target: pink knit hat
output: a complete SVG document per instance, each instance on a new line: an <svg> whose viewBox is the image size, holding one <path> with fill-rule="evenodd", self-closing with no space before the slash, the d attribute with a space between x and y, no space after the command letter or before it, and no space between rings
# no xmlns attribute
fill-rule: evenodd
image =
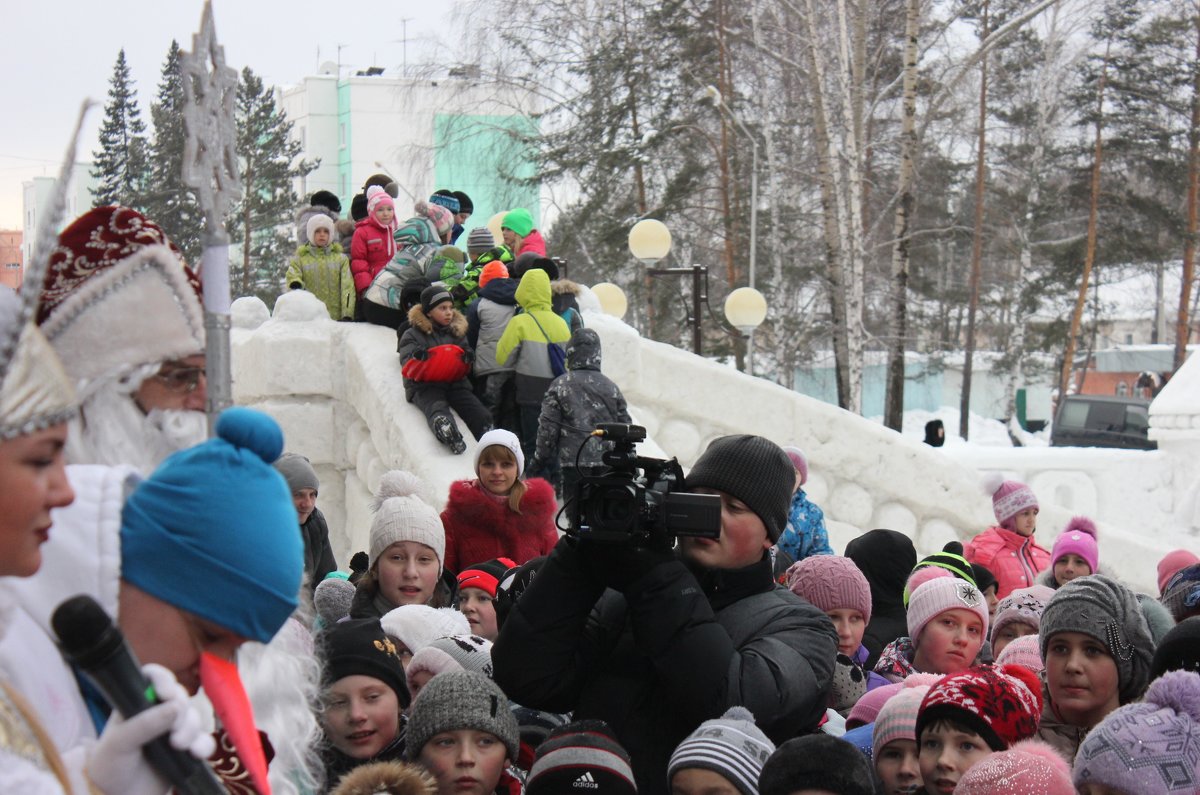
<svg viewBox="0 0 1200 795"><path fill-rule="evenodd" d="M414 207L416 213L426 218L433 223L439 235L444 235L452 229L454 224L454 216L449 209L439 204L431 204L419 199Z"/></svg>
<svg viewBox="0 0 1200 795"><path fill-rule="evenodd" d="M1039 509L1036 497L1028 486L1016 481L1003 481L994 492L992 497L994 514L998 523L1003 527L1010 530L1009 523L1017 514L1029 508Z"/></svg>
<svg viewBox="0 0 1200 795"><path fill-rule="evenodd" d="M1200 562L1200 557L1186 549L1179 549L1170 552L1162 558L1157 567L1158 584L1160 595L1164 593L1168 580L1182 569Z"/></svg>
<svg viewBox="0 0 1200 795"><path fill-rule="evenodd" d="M959 781L954 791L956 795L994 795L999 792L1008 795L1074 795L1075 789L1072 783L1070 766L1051 746L1039 740L1029 739L1015 744L1007 750L994 753L970 768Z"/></svg>
<svg viewBox="0 0 1200 795"><path fill-rule="evenodd" d="M791 591L826 613L836 609L854 609L861 613L866 624L870 621L872 604L869 584L855 563L847 557L828 555L814 555L795 563L787 570L786 581Z"/></svg>
<svg viewBox="0 0 1200 795"><path fill-rule="evenodd" d="M1039 635L1033 634L1020 637L1008 643L1002 650L995 661L996 665L1012 664L1021 665L1031 670L1036 674L1040 674L1045 668L1041 655Z"/></svg>
<svg viewBox="0 0 1200 795"><path fill-rule="evenodd" d="M808 478L808 464L806 456L798 447L790 446L786 446L782 448L788 457L794 468L800 475L802 485L806 483Z"/></svg>
<svg viewBox="0 0 1200 795"><path fill-rule="evenodd" d="M1098 562L1097 530L1093 521L1083 516L1077 516L1072 518L1054 543L1051 555L1051 566L1055 565L1061 558L1068 554L1075 554L1087 561L1093 575L1097 572Z"/></svg>
<svg viewBox="0 0 1200 795"><path fill-rule="evenodd" d="M385 206L394 208L394 202L392 198L383 188L374 185L367 188L366 194L368 213L373 215L376 209L381 206Z"/></svg>
<svg viewBox="0 0 1200 795"><path fill-rule="evenodd" d="M973 612L981 619L982 625L983 637L987 637L989 622L988 606L986 600L978 589L971 583L952 577L943 577L924 582L913 591L908 605L907 622L910 637L915 642L928 622L941 613L953 609L965 609Z"/></svg>
<svg viewBox="0 0 1200 795"><path fill-rule="evenodd" d="M919 709L923 700L930 689L930 685L923 685L904 688L882 706L875 721L872 736L872 758L878 758L880 752L887 744L896 740L917 740L916 726Z"/></svg>

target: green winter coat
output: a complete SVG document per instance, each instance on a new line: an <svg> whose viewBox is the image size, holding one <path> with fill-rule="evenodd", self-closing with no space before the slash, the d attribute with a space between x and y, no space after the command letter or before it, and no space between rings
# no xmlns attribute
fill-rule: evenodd
<svg viewBox="0 0 1200 795"><path fill-rule="evenodd" d="M320 249L310 243L300 246L287 267L286 284L293 289L304 289L312 293L324 303L332 319L352 318L354 314L355 290L348 257L344 253L340 244L334 243Z"/></svg>
<svg viewBox="0 0 1200 795"><path fill-rule="evenodd" d="M534 269L524 274L515 292L515 298L524 311L511 318L497 344L495 361L502 366L515 354L515 375L516 399L518 404L541 404L543 396L555 376L551 368L548 346L550 342L565 345L572 335L568 326L551 308L551 288L549 278L544 270Z"/></svg>

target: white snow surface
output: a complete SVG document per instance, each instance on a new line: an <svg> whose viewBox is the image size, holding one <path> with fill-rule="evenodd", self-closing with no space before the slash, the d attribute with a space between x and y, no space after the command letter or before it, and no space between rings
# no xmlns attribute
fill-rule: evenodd
<svg viewBox="0 0 1200 795"><path fill-rule="evenodd" d="M1151 408L1152 430L1161 450L1136 451L1046 447L1041 435L1025 435L1025 447L1013 448L1001 423L971 416L970 443L957 438L958 411L909 412L903 433L669 345L642 339L632 327L597 311L590 292L581 299L587 324L602 336L605 372L623 389L635 421L647 427L649 439L640 452L655 457L677 456L687 469L713 438L731 433L754 433L804 449L811 463L807 494L825 510L832 543L838 551L859 532L885 526L909 534L922 555L954 538L965 541L993 523L990 497L981 486L981 475L996 473L1028 483L1041 502L1038 539L1047 549L1074 512L1092 516L1101 528L1101 558L1106 569L1132 584L1153 593L1156 563L1166 551L1183 546L1200 551L1200 416L1200 357L1192 357ZM432 436L420 411L405 401L394 332L383 327L332 322L313 295L297 290L279 297L272 317L258 299L239 299L233 309L234 400L269 412L283 425L288 449L309 456L322 482L318 504L328 518L336 554L344 566L353 551L367 548L371 496L386 470L408 469L423 480L425 500L441 509L451 481L472 477L473 445L462 457L449 454ZM934 449L922 443L925 421L942 418L947 430L946 446Z"/></svg>

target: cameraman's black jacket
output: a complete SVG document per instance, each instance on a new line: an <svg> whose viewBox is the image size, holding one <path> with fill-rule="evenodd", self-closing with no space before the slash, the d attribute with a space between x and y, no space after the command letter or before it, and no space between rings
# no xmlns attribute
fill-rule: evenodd
<svg viewBox="0 0 1200 795"><path fill-rule="evenodd" d="M660 564L626 588L626 596L604 588L592 564L564 537L509 614L492 652L496 680L514 702L554 712L575 711L575 718L599 718L607 721L631 756L640 795L667 792L666 768L673 749L704 720L719 717L729 706L744 705L755 715L757 725L777 743L814 729L824 713L836 654L837 635L824 613L773 582L769 557L745 569L692 571L679 559Z"/></svg>

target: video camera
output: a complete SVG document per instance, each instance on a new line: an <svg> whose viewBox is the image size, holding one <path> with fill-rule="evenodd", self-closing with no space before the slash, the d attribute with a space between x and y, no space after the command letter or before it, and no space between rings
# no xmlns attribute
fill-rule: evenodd
<svg viewBox="0 0 1200 795"><path fill-rule="evenodd" d="M601 543L671 550L677 536L719 539L721 528L721 502L719 496L685 493L682 468L676 459L664 460L637 456L635 444L646 439L645 427L622 423L601 423L591 435L613 443L613 448L604 452L601 457L608 469L597 474L583 475L573 496L577 506L569 533L579 538Z"/></svg>

